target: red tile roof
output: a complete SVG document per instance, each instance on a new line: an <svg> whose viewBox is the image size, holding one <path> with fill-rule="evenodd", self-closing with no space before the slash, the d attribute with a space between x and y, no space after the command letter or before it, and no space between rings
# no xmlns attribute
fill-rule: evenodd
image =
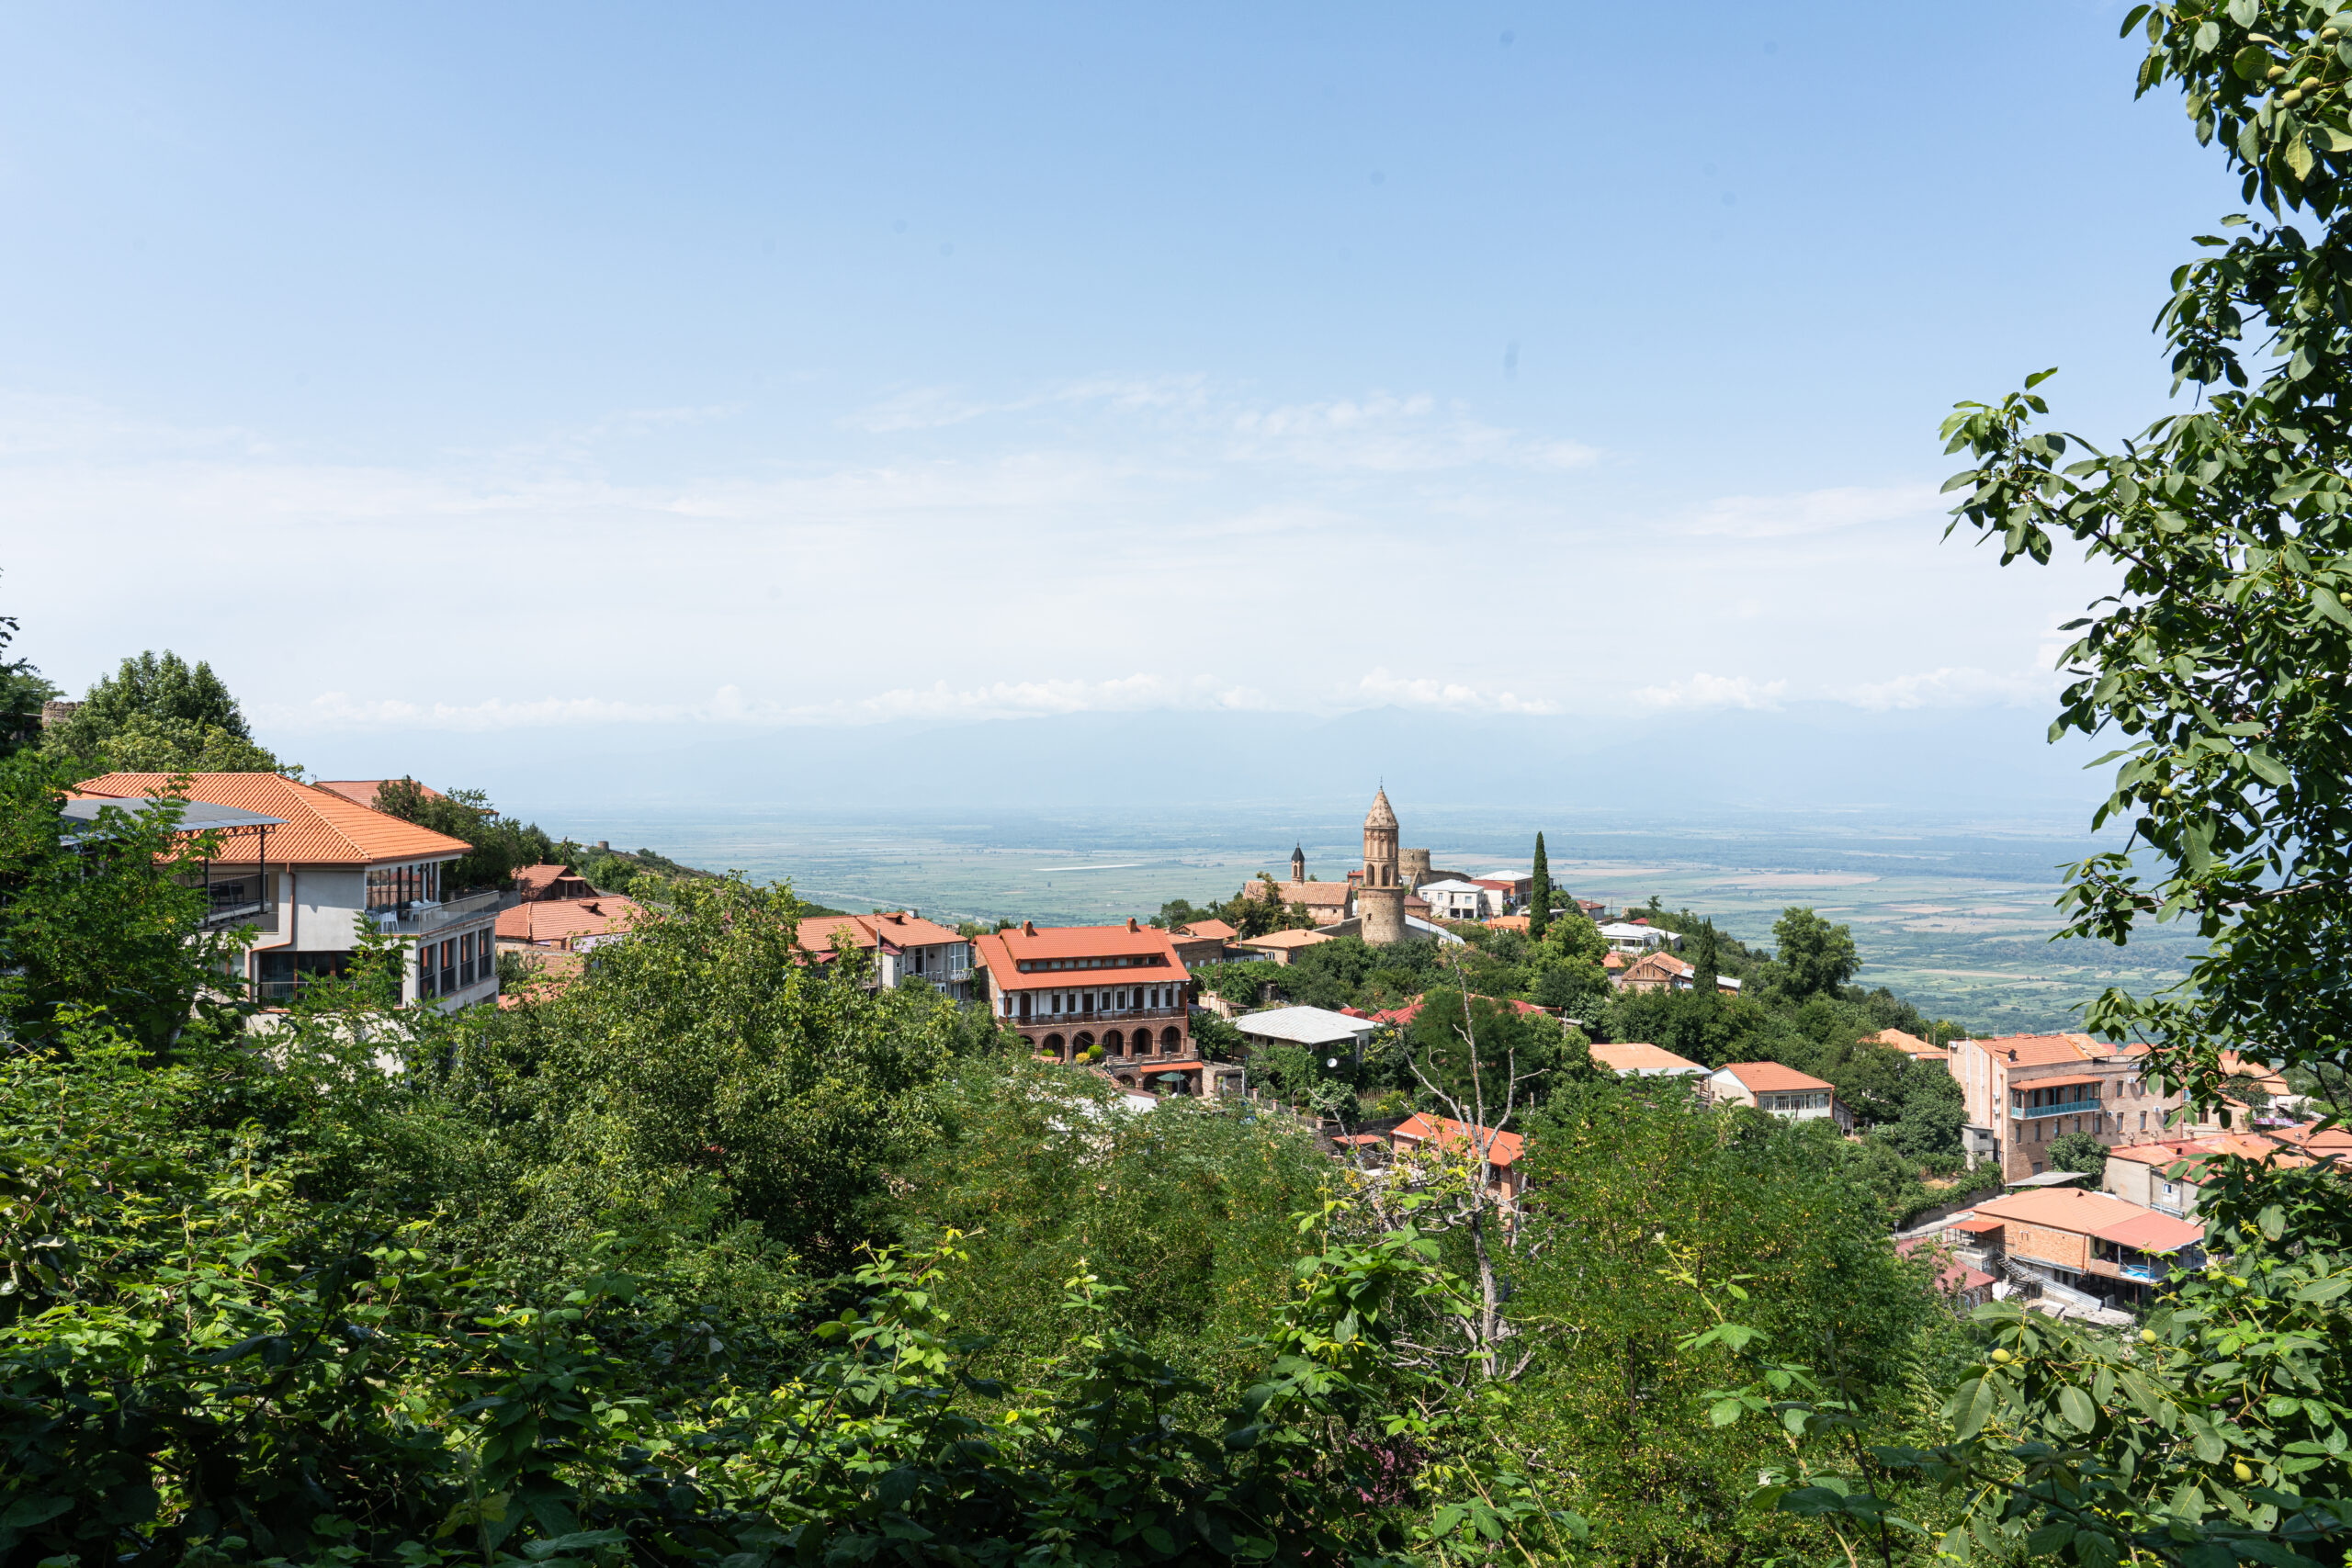
<svg viewBox="0 0 2352 1568"><path fill-rule="evenodd" d="M467 842L374 810L324 788L297 783L274 773L231 773L193 774L187 788L187 797L283 818L286 826L269 828L264 847L271 863L290 865L368 865L391 862L447 860L470 852ZM76 795L120 799L156 796L169 792L173 774L115 773L85 781L75 788Z"/></svg>
<svg viewBox="0 0 2352 1568"><path fill-rule="evenodd" d="M356 804L374 808L382 785L396 780L369 780L314 781L314 786L341 795ZM443 798L441 792L421 784L417 787L424 796L430 799Z"/></svg>
<svg viewBox="0 0 2352 1568"><path fill-rule="evenodd" d="M2052 1088L2098 1085L2111 1081L2109 1075L2065 1075L2017 1080L2011 1086L2019 1090Z"/></svg>
<svg viewBox="0 0 2352 1568"><path fill-rule="evenodd" d="M2089 1035L2078 1032L2046 1035L2023 1035L1978 1040L1974 1044L2005 1064L2019 1067L2075 1063L2124 1053L2128 1048L2099 1043Z"/></svg>
<svg viewBox="0 0 2352 1568"><path fill-rule="evenodd" d="M1416 997L1409 1002L1398 1008L1371 1014L1374 1021L1402 1027L1408 1025L1419 1015L1424 1004L1424 997ZM1514 1010L1522 1015L1533 1014L1550 1016L1544 1008L1523 1000L1512 999L1507 1004ZM1497 1001L1497 1005L1502 1005L1498 999L1473 996L1474 1000Z"/></svg>
<svg viewBox="0 0 2352 1568"><path fill-rule="evenodd" d="M583 936L599 936L626 929L643 916L643 908L628 897L603 895L593 898L535 900L502 911L497 917L496 934L501 939L546 945L566 942Z"/></svg>
<svg viewBox="0 0 2352 1568"><path fill-rule="evenodd" d="M878 941L886 941L895 949L960 942L965 940L956 932L909 912L902 911L871 915L803 917L797 928L797 945L823 959L834 953L836 938L845 933L852 947L865 951L875 950Z"/></svg>
<svg viewBox="0 0 2352 1568"><path fill-rule="evenodd" d="M2202 1243L2203 1226L2151 1211L2109 1224L2093 1234L2118 1246L2151 1253L2167 1253Z"/></svg>
<svg viewBox="0 0 2352 1568"><path fill-rule="evenodd" d="M1031 922L975 940L975 956L999 991L1052 989L1128 979L1147 983L1186 983L1191 977L1170 937L1163 931L1130 920L1124 925L1039 929ZM1023 962L1036 965L1061 964L1068 967L1021 969ZM1140 964L1133 961L1157 958L1157 963Z"/></svg>
<svg viewBox="0 0 2352 1568"><path fill-rule="evenodd" d="M1390 1139L1416 1144L1436 1143L1440 1147L1461 1144L1475 1155L1481 1141L1487 1143L1487 1163L1500 1168L1516 1164L1524 1151L1523 1136L1503 1131L1491 1131L1456 1120L1420 1113L1411 1117L1392 1131Z"/></svg>
<svg viewBox="0 0 2352 1568"><path fill-rule="evenodd" d="M1249 948L1268 948L1279 950L1295 950L1335 940L1326 934L1310 930L1273 931L1255 938L1237 939L1235 945Z"/></svg>
<svg viewBox="0 0 2352 1568"><path fill-rule="evenodd" d="M1794 1090L1834 1090L1834 1085L1777 1063L1752 1062L1728 1065L1718 1071L1730 1074L1750 1092L1783 1092Z"/></svg>
<svg viewBox="0 0 2352 1568"><path fill-rule="evenodd" d="M502 989L497 1005L503 1010L550 998L583 973L585 955L565 953L532 954L525 959L526 976L517 987Z"/></svg>
<svg viewBox="0 0 2352 1568"><path fill-rule="evenodd" d="M2113 1195L2069 1187L2049 1187L2021 1190L1974 1205L1974 1216L2034 1224L2089 1235L2105 1235L2108 1229L2144 1216L2162 1219L2154 1212ZM2202 1232L2198 1226L2187 1226L2193 1238Z"/></svg>
<svg viewBox="0 0 2352 1568"><path fill-rule="evenodd" d="M1898 1029L1890 1028L1864 1037L1860 1043L1865 1044L1875 1044L1897 1051L1920 1061L1949 1061L1951 1051L1933 1045L1925 1039Z"/></svg>
<svg viewBox="0 0 2352 1568"><path fill-rule="evenodd" d="M1204 919L1193 922L1175 933L1181 938L1229 941L1238 935L1237 928L1220 919Z"/></svg>

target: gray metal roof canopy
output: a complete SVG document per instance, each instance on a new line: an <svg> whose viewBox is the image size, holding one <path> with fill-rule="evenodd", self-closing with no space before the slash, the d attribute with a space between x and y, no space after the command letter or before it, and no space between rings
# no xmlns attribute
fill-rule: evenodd
<svg viewBox="0 0 2352 1568"><path fill-rule="evenodd" d="M185 807L176 827L182 832L230 831L285 825L285 819L216 803L191 800L171 802ZM79 798L63 801L62 815L69 821L95 824L103 809L111 807L134 815L144 815L172 797Z"/></svg>

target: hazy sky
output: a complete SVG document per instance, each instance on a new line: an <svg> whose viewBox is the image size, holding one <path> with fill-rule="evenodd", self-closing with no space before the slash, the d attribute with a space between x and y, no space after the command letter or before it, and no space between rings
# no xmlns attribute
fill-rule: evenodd
<svg viewBox="0 0 2352 1568"><path fill-rule="evenodd" d="M2133 103L2120 4L2038 0L1955 7L1874 4L1628 6L22 6L1 10L0 608L25 621L20 649L73 689L146 645L210 659L274 736L652 717L717 725L1166 706L1340 710L1385 703L1577 714L1705 703L2044 704L2054 628L2098 588L2081 569L1998 571L1989 552L1939 542L1940 416L2053 363L2064 423L2106 439L2164 412L2165 370L2147 331L2170 268L2234 201L2170 96Z"/></svg>

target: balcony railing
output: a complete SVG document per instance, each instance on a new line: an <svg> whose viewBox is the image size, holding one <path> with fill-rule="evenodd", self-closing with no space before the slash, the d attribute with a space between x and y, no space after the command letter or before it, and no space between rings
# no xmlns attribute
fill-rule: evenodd
<svg viewBox="0 0 2352 1568"><path fill-rule="evenodd" d="M2143 1262L2122 1262L2118 1265L2118 1272L2121 1277L2138 1281L2152 1283L2161 1281L2169 1272L2168 1268L2162 1264Z"/></svg>
<svg viewBox="0 0 2352 1568"><path fill-rule="evenodd" d="M506 896L496 890L483 890L437 903L418 902L372 912L379 930L412 936L427 935L479 918L484 912L495 909Z"/></svg>
<svg viewBox="0 0 2352 1568"><path fill-rule="evenodd" d="M202 918L200 929L209 931L225 930L250 925L262 933L276 933L278 929L278 906L274 903L241 902L216 905Z"/></svg>
<svg viewBox="0 0 2352 1568"><path fill-rule="evenodd" d="M2103 1101L2093 1098L2040 1106L2012 1107L2013 1117L2028 1120L2068 1114L2094 1114L2103 1112L2105 1106Z"/></svg>
<svg viewBox="0 0 2352 1568"><path fill-rule="evenodd" d="M1091 1023L1114 1024L1187 1018L1190 1009L1180 1003L1172 1006L1118 1009L1081 1009L1057 1013L1044 1012L1025 1015L1018 1014L1002 1021L1033 1028L1054 1027L1076 1027Z"/></svg>

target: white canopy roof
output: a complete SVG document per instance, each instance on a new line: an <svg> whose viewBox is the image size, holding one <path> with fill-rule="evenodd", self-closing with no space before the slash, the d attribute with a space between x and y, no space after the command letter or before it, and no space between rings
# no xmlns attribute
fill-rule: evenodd
<svg viewBox="0 0 2352 1568"><path fill-rule="evenodd" d="M1236 1028L1246 1035L1313 1046L1352 1043L1369 1036L1377 1027L1373 1021L1310 1006L1290 1006L1243 1015L1234 1021Z"/></svg>

